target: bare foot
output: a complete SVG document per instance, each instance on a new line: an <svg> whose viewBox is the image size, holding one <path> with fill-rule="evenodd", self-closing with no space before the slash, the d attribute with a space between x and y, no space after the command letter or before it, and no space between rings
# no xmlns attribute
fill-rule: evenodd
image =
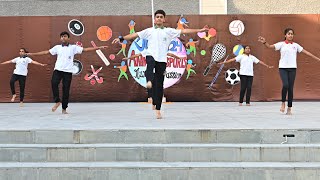
<svg viewBox="0 0 320 180"><path fill-rule="evenodd" d="M246 104L246 106L251 106L251 104Z"/></svg>
<svg viewBox="0 0 320 180"><path fill-rule="evenodd" d="M63 114L68 114L68 113L65 108L64 110L63 108L62 113Z"/></svg>
<svg viewBox="0 0 320 180"><path fill-rule="evenodd" d="M148 98L148 103L152 103L152 98Z"/></svg>
<svg viewBox="0 0 320 180"><path fill-rule="evenodd" d="M11 103L12 102L14 102L16 97L16 94L12 95Z"/></svg>
<svg viewBox="0 0 320 180"><path fill-rule="evenodd" d="M152 110L156 110L156 106L154 105L152 105Z"/></svg>
<svg viewBox="0 0 320 180"><path fill-rule="evenodd" d="M22 107L24 106L24 103L22 102L21 101L19 106Z"/></svg>
<svg viewBox="0 0 320 180"><path fill-rule="evenodd" d="M52 112L55 112L58 107L59 107L61 103L59 102L57 102L52 108Z"/></svg>
<svg viewBox="0 0 320 180"><path fill-rule="evenodd" d="M280 110L283 114L285 110L285 104L284 101L281 105L281 106Z"/></svg>
<svg viewBox="0 0 320 180"><path fill-rule="evenodd" d="M242 103L239 103L239 106L242 106Z"/></svg>
<svg viewBox="0 0 320 180"><path fill-rule="evenodd" d="M162 116L160 110L156 110L156 119L162 119Z"/></svg>
<svg viewBox="0 0 320 180"><path fill-rule="evenodd" d="M148 81L146 87L149 89L153 88L152 87L152 82L150 81Z"/></svg>
<svg viewBox="0 0 320 180"><path fill-rule="evenodd" d="M292 107L288 107L286 115L292 115L291 108Z"/></svg>

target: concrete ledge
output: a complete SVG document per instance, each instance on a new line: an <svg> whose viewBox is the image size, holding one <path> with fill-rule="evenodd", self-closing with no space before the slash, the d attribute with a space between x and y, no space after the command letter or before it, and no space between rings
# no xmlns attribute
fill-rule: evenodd
<svg viewBox="0 0 320 180"><path fill-rule="evenodd" d="M219 162L213 163L201 163L197 162L191 163L176 163L132 162L120 163L116 162L104 163L68 163L58 162L56 163L1 163L0 170L0 179L13 179L18 180L22 179L45 180L51 179L68 180L91 179L124 180L191 180L195 179L208 180L219 180L223 179L234 180L265 180L273 179L290 180L318 180L320 164L318 163L272 163L268 162L264 163L239 163L235 162L223 163Z"/></svg>
<svg viewBox="0 0 320 180"><path fill-rule="evenodd" d="M160 162L215 162L219 161L224 162L232 161L237 162L320 162L320 157L318 156L320 152L320 144L0 144L0 161L3 162L79 162L85 162L134 161L151 162L149 161Z"/></svg>
<svg viewBox="0 0 320 180"><path fill-rule="evenodd" d="M166 162L49 162L41 163L43 162L37 163L27 163L13 162L15 163L8 162L4 162L0 164L0 169L5 168L100 168L98 167L105 168L284 168L288 169L301 168L320 168L320 162L226 162Z"/></svg>
<svg viewBox="0 0 320 180"><path fill-rule="evenodd" d="M243 129L225 129L221 130L199 129L190 130L180 129L156 129L154 130L129 129L125 130L39 130L17 131L0 131L0 144L68 144L72 143L77 144L114 143L125 143L130 144L135 143L157 143L155 144L179 143L240 143L238 144L247 143L278 144L286 140L283 135L288 134L292 134L296 137L289 137L287 143L292 144L296 144L301 143L305 144L312 143L320 143L320 131L316 130L298 130L270 129L266 130L260 129L255 130Z"/></svg>

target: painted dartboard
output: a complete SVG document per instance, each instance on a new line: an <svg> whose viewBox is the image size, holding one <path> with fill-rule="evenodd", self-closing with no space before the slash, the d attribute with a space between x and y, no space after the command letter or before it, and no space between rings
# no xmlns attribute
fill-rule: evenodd
<svg viewBox="0 0 320 180"><path fill-rule="evenodd" d="M74 19L70 21L69 20L68 27L69 31L74 35L77 36L81 36L84 32L84 25L78 20Z"/></svg>
<svg viewBox="0 0 320 180"><path fill-rule="evenodd" d="M75 75L79 75L81 72L83 68L83 66L81 62L81 61L74 59L73 62L73 70L72 74Z"/></svg>

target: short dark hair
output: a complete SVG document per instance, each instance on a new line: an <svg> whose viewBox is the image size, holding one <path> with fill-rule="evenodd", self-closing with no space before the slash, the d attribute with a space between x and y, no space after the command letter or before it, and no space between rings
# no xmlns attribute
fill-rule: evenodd
<svg viewBox="0 0 320 180"><path fill-rule="evenodd" d="M163 10L157 10L154 14L155 17L157 13L158 14L162 14L165 18L166 14Z"/></svg>
<svg viewBox="0 0 320 180"><path fill-rule="evenodd" d="M294 35L294 30L291 28L286 28L284 32L284 36L285 35L290 31L292 31Z"/></svg>
<svg viewBox="0 0 320 180"><path fill-rule="evenodd" d="M27 48L20 48L21 51L21 49L24 50L25 53L30 53L25 49Z"/></svg>
<svg viewBox="0 0 320 180"><path fill-rule="evenodd" d="M69 39L70 35L68 32L64 31L60 33L60 37L65 36L63 35L67 35Z"/></svg>

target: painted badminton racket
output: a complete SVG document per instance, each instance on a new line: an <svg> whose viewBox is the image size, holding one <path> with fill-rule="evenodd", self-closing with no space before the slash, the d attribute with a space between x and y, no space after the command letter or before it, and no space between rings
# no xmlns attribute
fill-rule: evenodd
<svg viewBox="0 0 320 180"><path fill-rule="evenodd" d="M215 83L223 68L225 64L222 64L217 72L210 85L209 86L210 89L214 83ZM227 56L224 61L224 62L228 59L229 55L227 55Z"/></svg>

